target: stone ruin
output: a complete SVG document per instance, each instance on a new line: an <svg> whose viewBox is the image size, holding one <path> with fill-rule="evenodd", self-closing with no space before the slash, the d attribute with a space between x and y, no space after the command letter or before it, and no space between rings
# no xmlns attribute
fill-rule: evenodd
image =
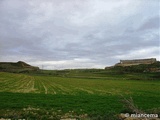
<svg viewBox="0 0 160 120"><path fill-rule="evenodd" d="M120 60L120 63L118 63L114 66L129 66L143 64L151 64L157 62L156 59L157 58L151 58L149 59L141 59L127 60Z"/></svg>

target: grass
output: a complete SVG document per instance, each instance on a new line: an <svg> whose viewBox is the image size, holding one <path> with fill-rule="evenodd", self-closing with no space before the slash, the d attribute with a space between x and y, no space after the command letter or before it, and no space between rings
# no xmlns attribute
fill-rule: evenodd
<svg viewBox="0 0 160 120"><path fill-rule="evenodd" d="M114 118L113 116L122 112L127 112L123 105L120 101L120 96L124 96L126 98L132 97L135 103L138 107L144 111L151 109L156 109L160 108L160 93L159 95L160 87L160 80L157 73L136 73L128 74L130 73L120 74L116 73L98 69L94 69L90 70L73 70L51 71L41 71L33 73L23 74L8 73L4 72L0 72L0 117L7 118L26 118L31 117L31 119L42 119L49 118L54 116L54 119L59 119L67 114L70 118L76 115L79 119L84 117L90 119L110 119ZM35 108L28 112L23 110L29 108ZM33 110L35 113L32 114Z"/></svg>
<svg viewBox="0 0 160 120"><path fill-rule="evenodd" d="M25 94L19 93L0 93L0 95L4 98L0 101L4 103L0 105L1 108L6 109L15 109L28 108L26 107L31 106L34 108L41 108L58 110L62 110L63 112L74 111L78 112L79 113L82 111L88 113L94 112L95 110L100 111L101 114L106 111L109 110L113 111L112 107L114 107L118 109L122 107L121 106L119 103L119 105L113 104L118 102L116 98L118 97L114 96L107 96L89 95L84 94L82 95L53 95L49 94L45 95L46 94L41 94L23 93ZM110 103L108 106L105 102Z"/></svg>

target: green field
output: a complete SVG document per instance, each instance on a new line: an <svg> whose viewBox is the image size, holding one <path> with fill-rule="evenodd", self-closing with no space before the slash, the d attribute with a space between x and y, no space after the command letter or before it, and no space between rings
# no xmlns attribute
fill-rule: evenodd
<svg viewBox="0 0 160 120"><path fill-rule="evenodd" d="M72 70L50 71L42 71L29 73L25 74L13 73L0 72L0 118L9 118L16 119L20 118L31 119L56 119L64 118L91 119L111 119L116 119L116 115L117 115L123 112L132 112L125 108L124 109L124 104L120 102L123 97L127 99L130 97L132 97L135 104L140 109L146 112L155 112L160 113L159 109L160 107L160 79L158 75L160 73L127 73L123 74L117 73L111 73L105 70L101 70L95 69L91 70Z"/></svg>

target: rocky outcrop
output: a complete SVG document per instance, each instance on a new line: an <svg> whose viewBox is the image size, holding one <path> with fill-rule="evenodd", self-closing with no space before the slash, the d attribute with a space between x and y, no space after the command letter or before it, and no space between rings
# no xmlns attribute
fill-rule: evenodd
<svg viewBox="0 0 160 120"><path fill-rule="evenodd" d="M120 60L120 63L118 63L113 66L105 67L106 70L110 70L124 72L160 72L160 62L158 61L154 58L149 58L151 59L143 59L127 60Z"/></svg>
<svg viewBox="0 0 160 120"><path fill-rule="evenodd" d="M22 61L18 61L17 63L11 62L0 62L0 71L7 72L22 72L35 71L39 70L39 67L32 66Z"/></svg>

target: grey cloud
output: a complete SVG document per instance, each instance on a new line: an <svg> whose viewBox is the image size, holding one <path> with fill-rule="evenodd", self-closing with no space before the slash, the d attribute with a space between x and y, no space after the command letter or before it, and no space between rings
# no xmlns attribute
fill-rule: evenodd
<svg viewBox="0 0 160 120"><path fill-rule="evenodd" d="M134 1L130 0L126 1L124 0L117 2L93 0L84 1L80 0L65 1L53 0L34 0L36 1L28 0L23 1L19 0L10 1L12 0L4 0L0 2L0 61L19 61L20 59L35 65L45 64L47 69L54 67L52 65L59 69L70 67L72 68L83 67L93 67L97 66L102 67L113 64L121 58L119 57L124 57L132 59L141 58L141 56L132 53L139 51L137 54L141 54L141 51L146 51L143 55L143 57L159 57L159 52L156 47L159 47L159 24L158 9L159 11L158 1L150 1L147 3L144 1ZM148 49L154 49L150 53Z"/></svg>
<svg viewBox="0 0 160 120"><path fill-rule="evenodd" d="M160 17L158 16L151 18L148 20L141 26L140 27L138 30L141 31L142 30L155 29L159 29L160 27Z"/></svg>

